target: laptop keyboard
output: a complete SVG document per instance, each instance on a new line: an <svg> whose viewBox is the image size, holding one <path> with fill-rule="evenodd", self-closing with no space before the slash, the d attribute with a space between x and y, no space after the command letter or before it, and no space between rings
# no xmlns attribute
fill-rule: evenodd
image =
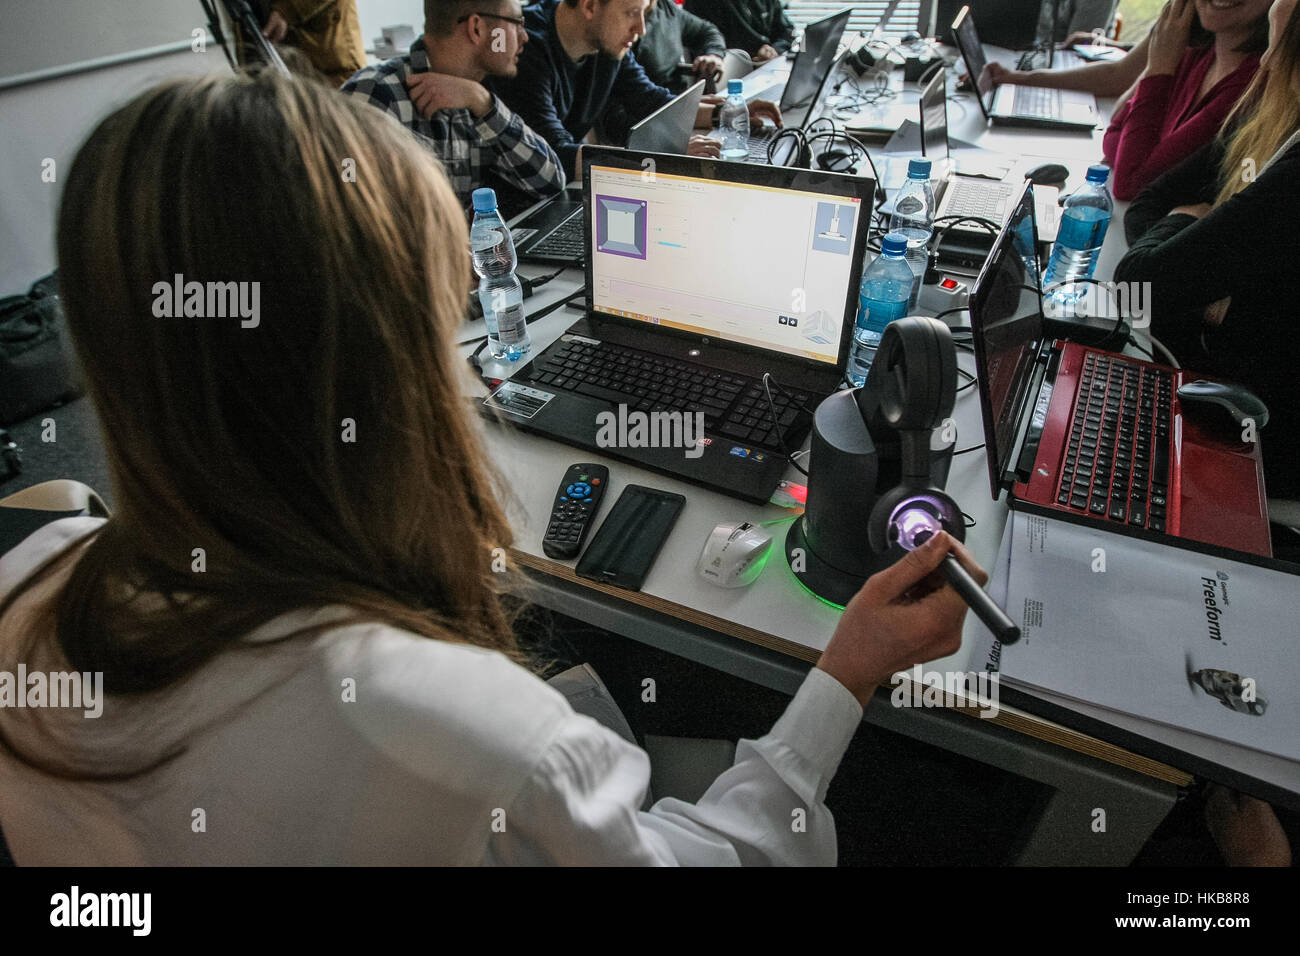
<svg viewBox="0 0 1300 956"><path fill-rule="evenodd" d="M1017 86L1014 95L1012 113L1017 116L1028 116L1049 119L1059 118L1061 114L1059 90L1040 87Z"/></svg>
<svg viewBox="0 0 1300 956"><path fill-rule="evenodd" d="M706 432L769 449L782 448L761 381L612 344L570 340L538 361L526 372L531 382L625 405L629 411L703 412ZM803 437L812 420L808 412L822 399L794 389L793 397L773 385L770 395L787 449L793 450Z"/></svg>
<svg viewBox="0 0 1300 956"><path fill-rule="evenodd" d="M1170 468L1170 424L1172 400L1172 378L1168 371L1137 365L1096 353L1086 354L1066 458L1057 499L1057 505L1164 533Z"/></svg>
<svg viewBox="0 0 1300 956"><path fill-rule="evenodd" d="M944 217L967 216L982 218L998 224L1004 221L1008 204L1013 199L1013 188L1010 184L985 181L973 181L968 178L954 177L949 182L948 189L953 193ZM978 226L971 224L970 230L979 230ZM964 223L953 228L961 228Z"/></svg>
<svg viewBox="0 0 1300 956"><path fill-rule="evenodd" d="M578 210L575 215L566 220L544 239L527 252L530 257L545 257L559 259L571 259L580 261L584 258L585 246L585 218L582 210Z"/></svg>
<svg viewBox="0 0 1300 956"><path fill-rule="evenodd" d="M755 163L768 163L768 146L780 130L774 126L764 126L751 132L748 144L748 161Z"/></svg>

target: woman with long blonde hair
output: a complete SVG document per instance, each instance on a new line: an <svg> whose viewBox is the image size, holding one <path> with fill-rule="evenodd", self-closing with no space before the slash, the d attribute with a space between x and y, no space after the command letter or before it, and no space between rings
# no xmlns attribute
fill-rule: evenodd
<svg viewBox="0 0 1300 956"><path fill-rule="evenodd" d="M1124 221L1130 249L1115 269L1115 280L1150 283L1151 332L1187 367L1229 378L1254 390L1270 409L1269 421L1261 433L1267 490L1272 498L1300 498L1300 374L1300 338L1296 333L1295 289L1300 286L1300 121L1300 20L1296 0L1277 0L1270 11L1270 39L1259 73L1219 137L1150 186L1131 204Z"/></svg>
<svg viewBox="0 0 1300 956"><path fill-rule="evenodd" d="M0 823L18 864L337 863L834 863L835 827L822 799L875 687L895 672L958 649L965 605L933 572L950 549L983 581L964 549L945 535L870 580L850 605L827 649L770 735L739 745L736 763L696 805L666 799L641 812L650 772L645 753L587 717L531 672L503 609L492 554L512 537L472 416L461 397L462 362L453 343L468 280L467 226L441 168L393 118L320 87L265 75L175 80L142 94L104 120L83 145L67 176L57 233L63 302L108 449L115 515L55 521L0 558L0 672L103 675L98 715L60 707L0 709ZM806 811L806 832L791 834L792 809Z"/></svg>

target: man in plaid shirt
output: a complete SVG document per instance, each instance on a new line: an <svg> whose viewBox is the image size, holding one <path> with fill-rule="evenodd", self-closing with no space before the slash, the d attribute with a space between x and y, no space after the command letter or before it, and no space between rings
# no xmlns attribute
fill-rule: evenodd
<svg viewBox="0 0 1300 956"><path fill-rule="evenodd" d="M553 148L481 83L487 76L514 77L521 49L528 40L519 0L425 0L425 35L415 41L408 54L356 72L341 88L342 93L364 97L418 134L443 162L449 181L466 209L475 187L506 185L534 198L544 198L564 190L565 175Z"/></svg>

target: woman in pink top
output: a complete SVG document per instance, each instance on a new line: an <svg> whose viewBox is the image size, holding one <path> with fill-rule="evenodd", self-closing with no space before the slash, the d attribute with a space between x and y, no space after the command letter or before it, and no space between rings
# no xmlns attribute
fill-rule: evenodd
<svg viewBox="0 0 1300 956"><path fill-rule="evenodd" d="M1146 67L1133 92L1114 114L1103 140L1103 159L1113 169L1112 186L1116 199L1131 200L1142 188L1213 138L1258 69L1260 51L1259 22L1264 22L1263 46L1267 44L1267 12L1272 0L1175 0L1165 7L1151 34ZM1198 10L1203 10L1200 30L1194 31Z"/></svg>
<svg viewBox="0 0 1300 956"><path fill-rule="evenodd" d="M1118 199L1129 200L1144 186L1212 139L1258 67L1259 55L1267 45L1267 14L1273 0L1169 0L1148 36L1121 60L1065 70L1012 71L991 62L987 74L996 83L1084 90L1101 97L1120 97L1103 141L1104 161L1113 167L1112 189Z"/></svg>

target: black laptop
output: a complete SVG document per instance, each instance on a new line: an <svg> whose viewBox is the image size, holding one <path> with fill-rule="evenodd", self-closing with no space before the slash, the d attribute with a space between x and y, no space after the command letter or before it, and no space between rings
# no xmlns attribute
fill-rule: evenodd
<svg viewBox="0 0 1300 956"><path fill-rule="evenodd" d="M531 211L511 229L519 261L579 263L583 257L585 234L580 187L575 184L558 196ZM703 93L704 81L700 81L633 126L629 133L628 148L649 152L685 153Z"/></svg>
<svg viewBox="0 0 1300 956"><path fill-rule="evenodd" d="M756 502L768 500L788 466L788 453L798 449L807 435L813 409L841 383L851 341L875 184L870 177L591 146L583 151L584 202L586 209L586 316L495 391L484 403L528 430Z"/></svg>

